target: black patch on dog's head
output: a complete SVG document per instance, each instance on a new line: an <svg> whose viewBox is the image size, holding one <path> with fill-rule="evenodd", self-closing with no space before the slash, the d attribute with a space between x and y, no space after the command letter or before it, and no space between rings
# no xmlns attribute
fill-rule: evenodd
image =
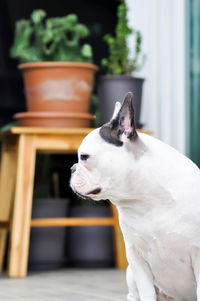
<svg viewBox="0 0 200 301"><path fill-rule="evenodd" d="M129 140L130 138L130 141L134 141L137 137L137 133L136 131L134 115L133 102L133 94L129 91L125 96L121 107L116 117L110 121L110 122L103 125L100 129L100 134L103 139L107 142L115 145L116 146L121 146L124 144L123 143L120 139L122 134L124 133Z"/></svg>
<svg viewBox="0 0 200 301"><path fill-rule="evenodd" d="M101 136L106 142L111 143L117 146L122 146L124 142L120 141L120 137L122 133L121 133L119 125L117 120L115 119L113 120L112 120L108 123L102 126L100 130L100 134Z"/></svg>

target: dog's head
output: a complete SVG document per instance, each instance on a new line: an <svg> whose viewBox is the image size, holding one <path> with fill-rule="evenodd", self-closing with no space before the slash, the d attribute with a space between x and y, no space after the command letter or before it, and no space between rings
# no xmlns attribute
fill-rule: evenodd
<svg viewBox="0 0 200 301"><path fill-rule="evenodd" d="M134 160L137 160L138 144L138 136L135 125L133 103L133 96L130 92L125 95L122 105L118 102L116 103L112 119L109 123L105 124L100 128L94 130L85 137L80 146L78 152L78 163L73 165L71 169L72 171L71 181L70 183L73 191L83 198L91 198L95 200L108 199L113 200L122 198L125 199L129 189L129 184L133 168Z"/></svg>

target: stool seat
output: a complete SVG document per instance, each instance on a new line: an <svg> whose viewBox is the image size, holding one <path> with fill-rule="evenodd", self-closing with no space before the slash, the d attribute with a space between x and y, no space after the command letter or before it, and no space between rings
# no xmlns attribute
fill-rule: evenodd
<svg viewBox="0 0 200 301"><path fill-rule="evenodd" d="M32 213L32 204L36 155L38 152L67 153L76 153L79 146L83 139L92 129L90 128L56 128L24 127L13 127L8 131L2 132L3 138L1 161L0 186L0 273L2 270L7 234L10 230L8 265L8 277L25 277L27 274L27 268L29 249L30 231L31 227L66 226L75 226L106 225L113 226L114 230L115 256L115 260L117 268L125 268L127 264L123 239L119 225L116 207L112 205L112 217L108 218L53 218L31 219Z"/></svg>

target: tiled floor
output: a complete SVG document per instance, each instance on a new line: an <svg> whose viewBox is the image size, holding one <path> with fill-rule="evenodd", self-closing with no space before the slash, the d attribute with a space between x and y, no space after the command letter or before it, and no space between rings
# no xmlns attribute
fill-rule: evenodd
<svg viewBox="0 0 200 301"><path fill-rule="evenodd" d="M0 300L3 301L11 300L20 301L30 301L34 300L43 301L50 301L54 300L59 301L104 301L108 300L117 301L125 301L127 290L125 278L125 271L123 270L112 269L100 270L101 269L93 270L78 270L74 269L72 270L67 269L62 270L43 272L30 272L27 277L23 279L9 279L5 274L0 277Z"/></svg>

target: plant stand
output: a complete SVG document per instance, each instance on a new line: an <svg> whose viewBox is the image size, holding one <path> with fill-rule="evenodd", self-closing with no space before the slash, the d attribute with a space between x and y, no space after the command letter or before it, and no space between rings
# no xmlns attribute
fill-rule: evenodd
<svg viewBox="0 0 200 301"><path fill-rule="evenodd" d="M117 211L115 207L111 205L112 211L112 217L98 218L65 218L42 218L32 219L32 201L35 167L36 152L71 153L75 153L83 139L92 129L44 128L18 127L13 127L10 131L2 133L4 135L3 144L1 165L0 184L0 270L1 272L4 257L6 240L8 229L10 231L8 277L25 277L27 274L27 266L29 251L29 243L31 227L53 227L76 226L89 226L93 225L110 226L114 227L115 263L118 268L125 268L127 265L123 238L119 227Z"/></svg>

